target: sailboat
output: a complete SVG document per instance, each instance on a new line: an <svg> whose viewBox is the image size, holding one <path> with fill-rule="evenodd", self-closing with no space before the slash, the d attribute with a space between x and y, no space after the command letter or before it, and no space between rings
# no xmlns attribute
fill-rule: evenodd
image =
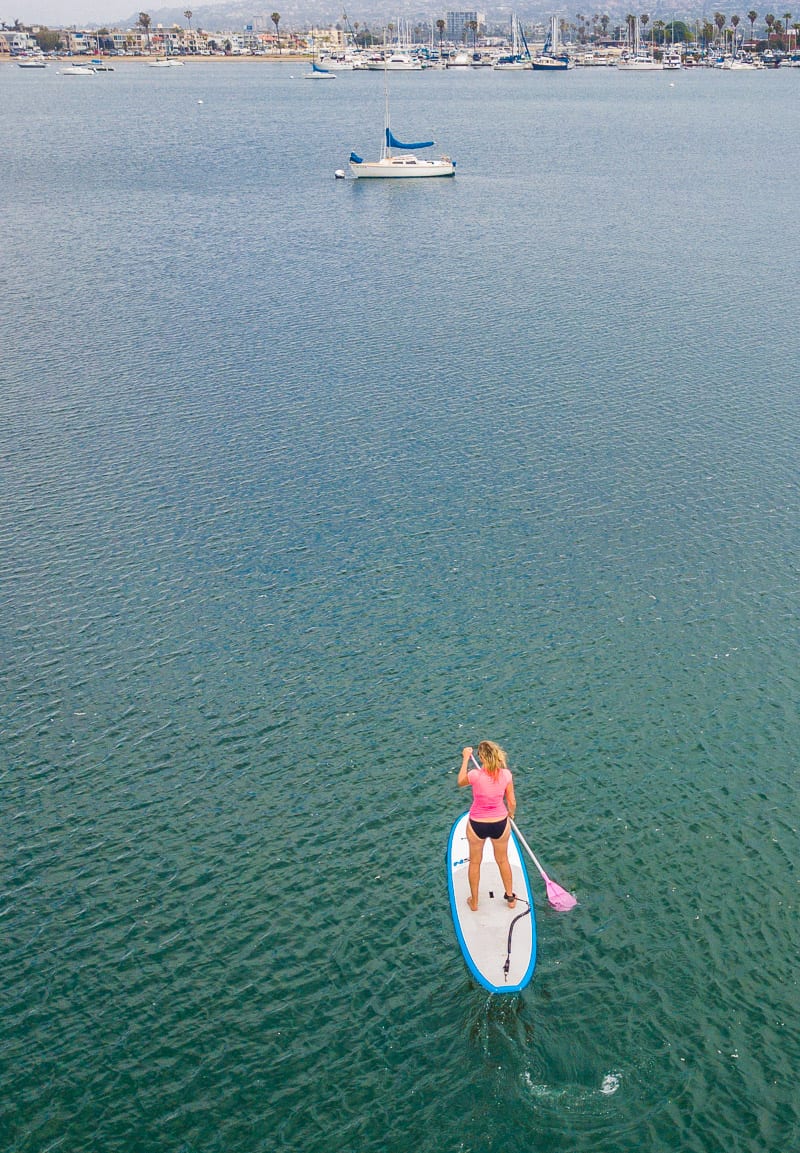
<svg viewBox="0 0 800 1153"><path fill-rule="evenodd" d="M366 161L354 152L350 154L349 161L352 174L358 178L404 178L451 177L455 175L456 162L446 155L436 159L422 159L411 153L434 146L434 141L403 143L393 135L390 125L387 71L384 66L384 139L379 160Z"/></svg>
<svg viewBox="0 0 800 1153"><path fill-rule="evenodd" d="M511 52L500 56L492 66L497 70L522 70L531 67L529 50L521 25L516 15L512 13L511 20ZM525 53L521 50L524 44Z"/></svg>
<svg viewBox="0 0 800 1153"><path fill-rule="evenodd" d="M628 47L623 53L617 64L618 70L627 71L661 70L662 66L660 62L656 61L652 55L642 47L641 42L639 16L629 18L628 37Z"/></svg>
<svg viewBox="0 0 800 1153"><path fill-rule="evenodd" d="M541 54L533 60L532 68L536 71L564 71L570 68L571 62L568 54L564 51L560 51L558 17L552 16L550 24L550 28Z"/></svg>
<svg viewBox="0 0 800 1153"><path fill-rule="evenodd" d="M313 47L312 71L305 74L305 78L314 80L325 79L336 79L335 73L317 63L316 47Z"/></svg>

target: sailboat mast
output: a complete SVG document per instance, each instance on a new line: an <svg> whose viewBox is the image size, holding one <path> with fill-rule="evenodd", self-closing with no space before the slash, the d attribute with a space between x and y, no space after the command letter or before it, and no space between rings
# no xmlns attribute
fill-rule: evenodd
<svg viewBox="0 0 800 1153"><path fill-rule="evenodd" d="M388 74L386 55L384 55L384 136L382 148L382 158L391 156L391 151L389 145L389 132L390 128L389 109Z"/></svg>

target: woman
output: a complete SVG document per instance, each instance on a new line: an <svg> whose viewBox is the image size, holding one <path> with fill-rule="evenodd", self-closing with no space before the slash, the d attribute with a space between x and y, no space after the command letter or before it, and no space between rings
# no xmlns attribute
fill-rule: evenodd
<svg viewBox="0 0 800 1153"><path fill-rule="evenodd" d="M504 898L512 910L516 903L507 848L511 830L510 821L515 816L516 806L512 775L507 766L506 754L500 746L490 741L483 741L476 747L481 766L469 768L473 747L465 747L462 751L462 761L457 784L463 787L470 785L473 791L473 801L466 826L470 852L468 875L470 890L468 905L472 911L477 911L480 872L485 840L489 837L504 887Z"/></svg>

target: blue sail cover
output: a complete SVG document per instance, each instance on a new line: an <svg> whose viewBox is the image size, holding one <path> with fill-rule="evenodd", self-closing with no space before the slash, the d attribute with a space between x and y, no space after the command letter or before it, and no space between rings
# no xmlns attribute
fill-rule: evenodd
<svg viewBox="0 0 800 1153"><path fill-rule="evenodd" d="M388 147L404 150L415 150L431 147L436 143L433 141L428 141L412 143L402 143L394 137L389 128L386 128L386 143Z"/></svg>

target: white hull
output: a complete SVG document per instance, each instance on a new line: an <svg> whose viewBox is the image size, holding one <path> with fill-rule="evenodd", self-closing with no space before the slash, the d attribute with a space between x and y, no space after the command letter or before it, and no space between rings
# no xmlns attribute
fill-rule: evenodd
<svg viewBox="0 0 800 1153"><path fill-rule="evenodd" d="M351 170L354 176L361 179L366 178L417 178L452 177L455 173L455 165L448 157L437 160L423 160L413 156L389 156L376 161L362 161L358 163L350 161Z"/></svg>
<svg viewBox="0 0 800 1153"><path fill-rule="evenodd" d="M626 60L620 59L617 65L617 69L625 71L645 71L662 70L661 63L649 58L633 59Z"/></svg>
<svg viewBox="0 0 800 1153"><path fill-rule="evenodd" d="M65 76L94 76L95 72L93 68L82 66L72 66L60 70L60 75Z"/></svg>
<svg viewBox="0 0 800 1153"><path fill-rule="evenodd" d="M532 64L533 71L565 71L570 70L570 62L560 59L541 56L535 58Z"/></svg>
<svg viewBox="0 0 800 1153"><path fill-rule="evenodd" d="M402 54L397 54L389 57L386 61L380 60L369 60L366 67L370 70L379 71L419 71L423 70L423 65L419 60Z"/></svg>

